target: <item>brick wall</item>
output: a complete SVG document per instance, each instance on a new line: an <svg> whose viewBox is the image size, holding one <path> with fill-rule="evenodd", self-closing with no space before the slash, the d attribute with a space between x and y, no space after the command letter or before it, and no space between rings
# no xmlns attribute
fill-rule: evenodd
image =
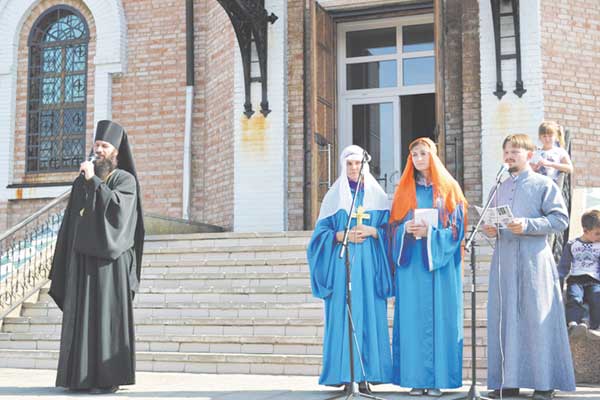
<svg viewBox="0 0 600 400"><path fill-rule="evenodd" d="M575 169L574 178L575 187L600 187L600 171L597 167L600 163L600 114L598 92L600 85L600 76L597 71L600 60L600 8L597 0L541 0L541 27L544 101L544 118L557 121L569 129L573 138L572 157Z"/></svg>
<svg viewBox="0 0 600 400"><path fill-rule="evenodd" d="M216 0L205 0L200 6L195 15L205 21L199 23L201 39L197 45L196 62L196 84L199 91L196 96L194 110L193 190L194 196L192 204L194 219L221 226L230 231L233 227L233 187L234 181L233 154L234 117L233 113L234 79L234 56L239 50L230 20L221 5Z"/></svg>
<svg viewBox="0 0 600 400"><path fill-rule="evenodd" d="M191 185L190 214L192 219L199 221L203 221L203 206L205 202L204 189L204 158L206 134L206 115L205 111L206 107L206 70L207 26L208 22L206 18L207 8L207 1L196 1L194 5L194 79L195 83L193 105L192 128L192 138L191 142L192 152L191 166L192 170Z"/></svg>
<svg viewBox="0 0 600 400"><path fill-rule="evenodd" d="M481 125L480 113L479 50L479 12L477 0L448 0L446 4L445 29L445 41L446 45L444 49L445 81L446 167L458 180L463 179L463 190L469 202L477 204L481 202L481 139L480 135ZM458 161L455 156L455 148L457 146Z"/></svg>
<svg viewBox="0 0 600 400"><path fill-rule="evenodd" d="M304 59L304 2L300 0L288 0L288 141L287 145L288 151L288 217L288 230L303 230L304 205L303 199L304 175L304 71L303 63Z"/></svg>
<svg viewBox="0 0 600 400"><path fill-rule="evenodd" d="M43 207L48 203L49 199L32 199L28 200L11 200L7 202L6 210L7 214L7 229L15 225L29 216Z"/></svg>
<svg viewBox="0 0 600 400"><path fill-rule="evenodd" d="M182 188L183 144L185 105L185 9L183 1L166 1L139 0L123 2L128 28L128 68L126 73L113 77L112 97L113 103L112 117L126 128L129 135L143 194L145 212L180 218L182 211Z"/></svg>
<svg viewBox="0 0 600 400"><path fill-rule="evenodd" d="M456 160L454 143L457 139L459 147L462 140L462 30L462 0L450 0L446 2L444 23L445 27L444 33L445 37L445 41L443 50L444 86L445 93L444 116L446 136L445 163L448 170L459 180L459 174L462 170L462 158L459 148L459 160Z"/></svg>
<svg viewBox="0 0 600 400"><path fill-rule="evenodd" d="M76 172L50 173L26 173L26 140L27 108L29 53L28 38L34 23L43 12L56 5L68 5L80 11L86 20L90 34L88 50L86 129L86 154L90 147L93 134L94 76L94 66L92 61L95 55L96 43L96 32L93 18L90 12L81 1L71 0L43 0L34 7L24 23L19 36L17 75L15 129L15 136L13 152L13 175L11 183L36 183L59 182L71 182L76 176Z"/></svg>
<svg viewBox="0 0 600 400"><path fill-rule="evenodd" d="M463 144L462 142L464 189L467 199L472 203L481 203L482 193L481 125L480 77L479 26L479 8L477 0L464 0L462 4L462 123Z"/></svg>

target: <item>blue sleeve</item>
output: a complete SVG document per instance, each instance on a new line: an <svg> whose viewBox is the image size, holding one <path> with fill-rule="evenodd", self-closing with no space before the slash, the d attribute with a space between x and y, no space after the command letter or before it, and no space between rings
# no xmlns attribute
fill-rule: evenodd
<svg viewBox="0 0 600 400"><path fill-rule="evenodd" d="M438 270L450 264L455 265L461 265L460 254L460 249L461 243L464 237L464 227L463 223L464 219L462 206L459 205L449 218L449 223L447 228L439 228L430 226L427 238L427 244L428 266L430 271Z"/></svg>
<svg viewBox="0 0 600 400"><path fill-rule="evenodd" d="M378 232L378 238L374 247L375 267L376 290L380 298L388 298L393 296L394 291L392 273L388 258L388 245L389 241L388 237L389 227L386 222L389 217L389 212L384 212L381 219L376 228Z"/></svg>
<svg viewBox="0 0 600 400"><path fill-rule="evenodd" d="M547 187L543 195L541 207L543 216L534 218L525 218L526 223L525 228L523 233L529 235L545 235L553 233L559 233L563 231L568 227L569 221L567 210L564 201L563 197L555 183L551 182Z"/></svg>
<svg viewBox="0 0 600 400"><path fill-rule="evenodd" d="M401 267L402 265L406 265L409 261L408 256L405 251L405 236L406 230L405 223L411 219L406 217L402 222L392 224L389 230L390 234L390 245L391 261L395 267Z"/></svg>
<svg viewBox="0 0 600 400"><path fill-rule="evenodd" d="M333 288L333 270L335 267L336 248L337 242L335 237L336 231L334 224L335 215L329 217L318 221L308 246L307 252L307 256L310 272L311 286L313 295L318 298L325 298L331 295Z"/></svg>
<svg viewBox="0 0 600 400"><path fill-rule="evenodd" d="M557 267L559 273L559 277L562 281L569 273L571 268L572 258L571 245L572 247L572 241L570 241L564 246L562 255L559 263Z"/></svg>

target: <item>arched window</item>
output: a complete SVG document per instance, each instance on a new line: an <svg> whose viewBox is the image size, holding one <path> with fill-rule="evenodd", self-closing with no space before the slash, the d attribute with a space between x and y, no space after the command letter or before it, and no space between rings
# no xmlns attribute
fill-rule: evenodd
<svg viewBox="0 0 600 400"><path fill-rule="evenodd" d="M87 88L87 67L89 32L86 21L77 10L66 6L57 6L49 9L36 20L29 37L29 70L27 132L26 151L26 171L30 173L68 171L76 170L85 157L86 100Z"/></svg>

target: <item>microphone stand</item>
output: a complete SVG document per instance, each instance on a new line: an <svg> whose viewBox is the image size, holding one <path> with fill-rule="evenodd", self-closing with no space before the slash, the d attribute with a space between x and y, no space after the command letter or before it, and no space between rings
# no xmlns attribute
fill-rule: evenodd
<svg viewBox="0 0 600 400"><path fill-rule="evenodd" d="M355 337L354 326L352 317L351 284L351 265L348 252L348 242L350 227L352 219L352 214L358 193L364 180L364 166L368 159L368 153L364 151L357 183L357 188L353 197L344 233L342 244L340 251L339 258L345 258L346 274L346 300L348 324L348 335L350 370L350 387L348 391L340 395L333 396L327 400L335 399L346 395L345 399L361 398L365 398L373 400L386 400L369 394L361 393L359 390L358 384L355 380L354 369L354 354L353 337ZM367 390L370 393L359 348L358 357L365 376L365 382Z"/></svg>
<svg viewBox="0 0 600 400"><path fill-rule="evenodd" d="M482 222L492 202L495 197L500 184L503 170L501 170L496 179L496 182L477 223L472 229L466 242L465 247L465 251L470 252L471 276L472 280L471 285L471 359L472 367L471 386L467 395L454 400L487 400L487 398L482 396L476 387L476 250L476 245L475 237Z"/></svg>

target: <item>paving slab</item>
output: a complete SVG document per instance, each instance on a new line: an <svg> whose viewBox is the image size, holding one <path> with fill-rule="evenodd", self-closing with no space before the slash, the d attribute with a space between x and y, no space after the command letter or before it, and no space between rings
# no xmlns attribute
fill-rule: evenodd
<svg viewBox="0 0 600 400"><path fill-rule="evenodd" d="M71 393L62 388L54 388L55 370L0 369L0 400L16 399L21 400L39 399L48 400L72 398L83 399L95 398L102 399L133 399L138 400L181 399L214 400L324 400L341 393L340 390L319 386L316 377L310 376L208 374L137 372L137 385L127 386L115 394L99 395L90 395L86 393ZM575 393L558 393L556 399L583 400L600 400L600 386L580 386ZM408 395L408 389L390 385L378 385L374 390L376 395L388 400L416 399ZM468 393L468 385L458 390L447 391L440 399L455 400ZM523 396L516 398L505 398L509 400L530 398L531 391L525 391ZM431 400L434 398L423 396L423 400ZM480 388L485 394L485 388Z"/></svg>

